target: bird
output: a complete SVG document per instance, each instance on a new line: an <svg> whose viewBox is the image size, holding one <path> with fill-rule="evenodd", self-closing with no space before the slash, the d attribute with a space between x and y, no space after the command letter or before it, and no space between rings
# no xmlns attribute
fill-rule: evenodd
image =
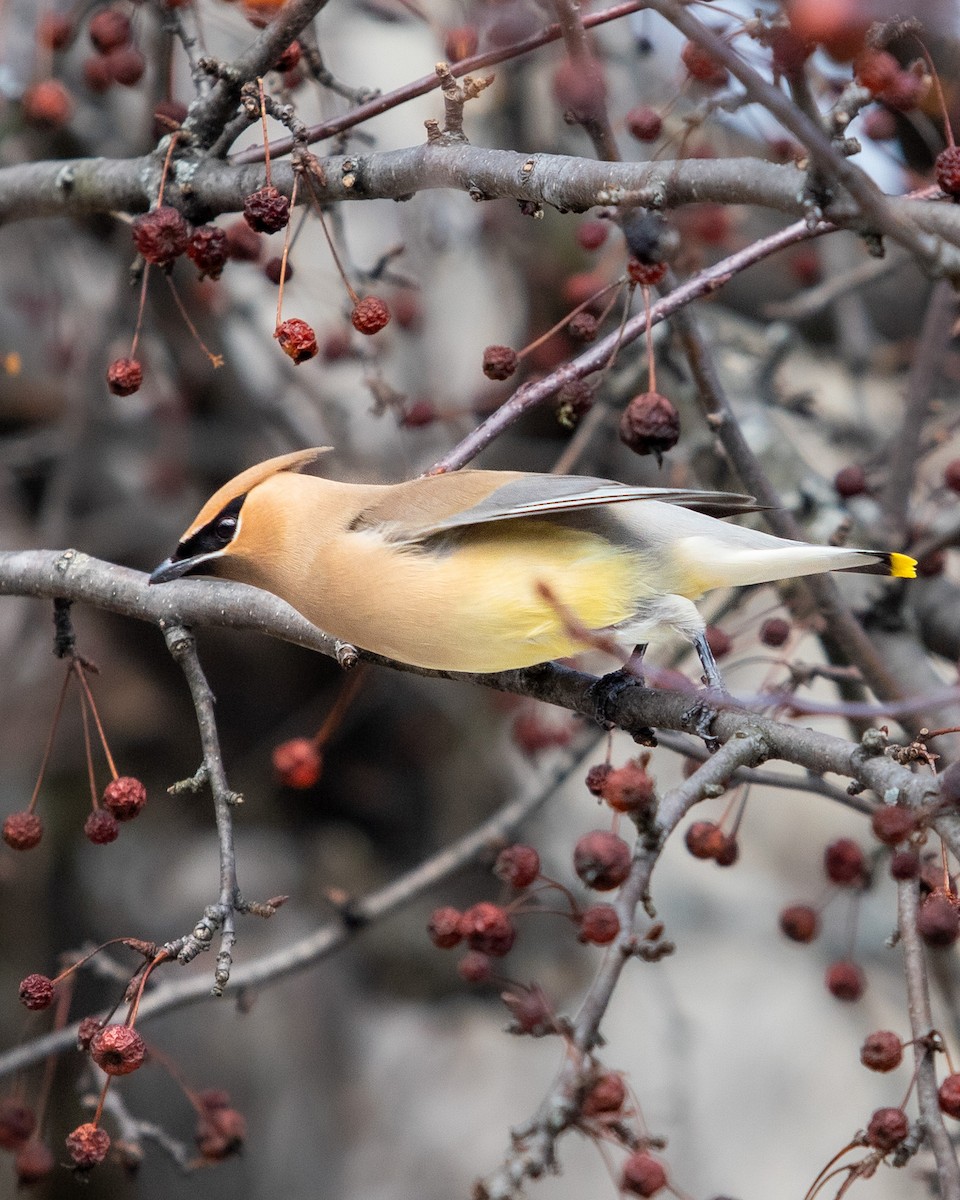
<svg viewBox="0 0 960 1200"><path fill-rule="evenodd" d="M834 570L848 570L906 578L915 577L916 561L901 553L811 544L781 538L722 519L758 510L753 498L732 493L627 485L607 479L478 469L424 476L396 484L345 483L301 472L330 447L314 447L273 458L246 469L213 494L183 534L173 554L152 571L150 585L202 573L252 584L281 598L327 634L361 649L415 667L446 672L485 674L526 667L583 651L586 631L643 650L649 640L671 629L694 644L710 688L724 688L696 601L711 589L756 584Z"/></svg>

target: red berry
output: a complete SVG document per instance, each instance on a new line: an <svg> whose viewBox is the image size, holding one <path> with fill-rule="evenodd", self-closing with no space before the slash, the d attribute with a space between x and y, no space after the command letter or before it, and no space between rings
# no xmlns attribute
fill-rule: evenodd
<svg viewBox="0 0 960 1200"><path fill-rule="evenodd" d="M893 139L897 132L897 125L895 117L888 109L878 106L872 106L864 115L862 121L862 129L865 136L875 141L885 141Z"/></svg>
<svg viewBox="0 0 960 1200"><path fill-rule="evenodd" d="M768 618L760 627L759 638L763 644L775 648L783 646L788 639L791 631L790 623L785 618Z"/></svg>
<svg viewBox="0 0 960 1200"><path fill-rule="evenodd" d="M240 1151L246 1139L247 1133L246 1120L242 1114L225 1103L219 1103L215 1106L205 1105L203 1113L199 1116L195 1134L195 1141L202 1157L209 1162L219 1162ZM226 1098L226 1093L220 1093L218 1097Z"/></svg>
<svg viewBox="0 0 960 1200"><path fill-rule="evenodd" d="M474 905L463 913L460 924L461 933L472 949L494 957L502 957L508 953L514 943L516 932L508 914L503 908L490 902L481 902Z"/></svg>
<svg viewBox="0 0 960 1200"><path fill-rule="evenodd" d="M629 874L632 859L630 847L625 841L610 831L596 830L582 836L575 845L573 861L576 874L590 888L601 891L613 890L621 885Z"/></svg>
<svg viewBox="0 0 960 1200"><path fill-rule="evenodd" d="M322 353L325 362L336 362L350 356L353 350L350 334L346 328L340 328L332 331L326 335Z"/></svg>
<svg viewBox="0 0 960 1200"><path fill-rule="evenodd" d="M713 856L718 866L727 867L734 865L739 859L739 846L735 836L731 834L724 834L716 852Z"/></svg>
<svg viewBox="0 0 960 1200"><path fill-rule="evenodd" d="M939 1107L945 1114L955 1119L960 1119L960 1073L952 1073L944 1078L938 1092Z"/></svg>
<svg viewBox="0 0 960 1200"><path fill-rule="evenodd" d="M920 935L929 946L944 947L952 945L960 935L960 917L954 904L942 893L934 892L922 901L917 917L917 928Z"/></svg>
<svg viewBox="0 0 960 1200"><path fill-rule="evenodd" d="M272 753L273 766L280 783L284 786L299 790L306 790L315 786L320 778L323 762L322 757L313 740L304 738L294 738L276 746Z"/></svg>
<svg viewBox="0 0 960 1200"><path fill-rule="evenodd" d="M629 257L627 264L627 273L632 282L645 286L653 286L659 283L665 276L668 265L664 262L645 263L634 257Z"/></svg>
<svg viewBox="0 0 960 1200"><path fill-rule="evenodd" d="M732 639L728 633L718 626L708 625L705 630L705 636L709 647L716 659L720 659L729 654L733 646Z"/></svg>
<svg viewBox="0 0 960 1200"><path fill-rule="evenodd" d="M594 341L598 335L599 323L597 317L586 311L582 311L574 315L568 323L567 330L570 337L579 342L588 343Z"/></svg>
<svg viewBox="0 0 960 1200"><path fill-rule="evenodd" d="M609 222L595 219L589 219L582 222L576 230L576 239L581 248L587 251L596 250L604 244L608 238L610 229Z"/></svg>
<svg viewBox="0 0 960 1200"><path fill-rule="evenodd" d="M128 43L131 38L131 23L126 15L115 9L105 8L95 13L90 21L88 29L90 39L95 48L103 54Z"/></svg>
<svg viewBox="0 0 960 1200"><path fill-rule="evenodd" d="M499 853L493 869L495 875L516 890L521 890L529 886L539 877L541 866L539 854L532 846L521 844L515 844L504 849Z"/></svg>
<svg viewBox="0 0 960 1200"><path fill-rule="evenodd" d="M288 262L284 266L282 257L276 256L267 260L263 268L264 274L269 281L275 285L279 285L282 271L284 282L290 281L294 273L292 265Z"/></svg>
<svg viewBox="0 0 960 1200"><path fill-rule="evenodd" d="M585 1117L591 1117L603 1114L619 1112L626 1101L626 1088L623 1078L619 1073L610 1071L602 1073L585 1092L581 1106L581 1114Z"/></svg>
<svg viewBox="0 0 960 1200"><path fill-rule="evenodd" d="M866 48L854 60L853 67L855 78L866 89L876 96L896 83L901 70L899 62L887 51L870 48Z"/></svg>
<svg viewBox="0 0 960 1200"><path fill-rule="evenodd" d="M892 878L899 880L906 880L915 878L919 875L921 866L919 856L913 851L900 851L892 855L889 868Z"/></svg>
<svg viewBox="0 0 960 1200"><path fill-rule="evenodd" d="M452 907L446 906L434 910L427 927L429 936L434 945L439 948L446 949L454 947L462 940L461 923L462 915L460 911Z"/></svg>
<svg viewBox="0 0 960 1200"><path fill-rule="evenodd" d="M867 491L866 476L863 467L856 465L852 465L839 470L834 479L834 487L840 497L848 498L862 494Z"/></svg>
<svg viewBox="0 0 960 1200"><path fill-rule="evenodd" d="M805 63L815 48L812 43L801 38L788 26L773 26L769 30L765 40L772 52L772 64L775 74L785 76L790 79L800 78Z"/></svg>
<svg viewBox="0 0 960 1200"><path fill-rule="evenodd" d="M687 828L684 839L687 849L695 858L704 859L716 858L722 848L725 837L722 830L716 823L708 821L695 821ZM696 761L695 767L701 765Z"/></svg>
<svg viewBox="0 0 960 1200"><path fill-rule="evenodd" d="M112 1076L122 1076L137 1070L142 1064L146 1056L146 1045L137 1031L131 1027L121 1024L112 1024L106 1026L91 1038L90 1049L91 1057L103 1071Z"/></svg>
<svg viewBox="0 0 960 1200"><path fill-rule="evenodd" d="M66 88L58 80L48 79L33 84L24 91L21 102L24 119L30 124L45 130L53 130L61 128L68 123L73 113L74 104L72 98Z"/></svg>
<svg viewBox="0 0 960 1200"><path fill-rule="evenodd" d="M135 818L145 805L147 798L146 789L141 781L133 777L120 776L110 782L103 791L102 802L117 820L123 822Z"/></svg>
<svg viewBox="0 0 960 1200"><path fill-rule="evenodd" d="M42 820L33 813L24 811L11 814L4 820L2 832L3 840L12 848L18 850L26 850L34 848L41 841L43 830Z"/></svg>
<svg viewBox="0 0 960 1200"><path fill-rule="evenodd" d="M585 780L585 784L589 792L597 797L601 797L603 793L603 787L607 779L614 769L609 763L601 763L590 766Z"/></svg>
<svg viewBox="0 0 960 1200"><path fill-rule="evenodd" d="M887 1072L896 1068L902 1060L903 1046L899 1036L890 1031L880 1030L868 1034L861 1048L860 1055L861 1061L868 1069L879 1072Z"/></svg>
<svg viewBox="0 0 960 1200"><path fill-rule="evenodd" d="M32 1108L14 1096L0 1098L0 1149L15 1150L28 1141L36 1126L36 1118Z"/></svg>
<svg viewBox="0 0 960 1200"><path fill-rule="evenodd" d="M110 363L106 376L109 390L112 394L123 397L136 393L140 389L143 379L143 368L139 360L131 358L123 357L117 359Z"/></svg>
<svg viewBox="0 0 960 1200"><path fill-rule="evenodd" d="M606 82L601 64L593 58L576 61L566 58L556 68L552 82L553 93L562 110L576 121L582 121L596 115L603 106L606 96Z"/></svg>
<svg viewBox="0 0 960 1200"><path fill-rule="evenodd" d="M919 71L908 69L899 72L893 83L886 88L880 97L888 107L900 112L911 112L922 104L931 86L931 78L924 73L922 66Z"/></svg>
<svg viewBox="0 0 960 1200"><path fill-rule="evenodd" d="M263 247L262 237L251 229L245 220L237 220L226 227L227 245L228 256L235 261L250 262L255 262L259 260Z"/></svg>
<svg viewBox="0 0 960 1200"><path fill-rule="evenodd" d="M31 974L24 978L19 985L19 999L26 1008L32 1011L39 1011L48 1008L53 1001L55 988L53 981L47 976L40 974Z"/></svg>
<svg viewBox="0 0 960 1200"><path fill-rule="evenodd" d="M98 1018L89 1016L82 1019L79 1023L77 1033L77 1045L79 1050L84 1051L89 1050L90 1044L93 1038L103 1027Z"/></svg>
<svg viewBox="0 0 960 1200"><path fill-rule="evenodd" d="M301 45L297 40L293 40L284 49L274 64L273 69L285 73L294 71L301 61L302 53Z"/></svg>
<svg viewBox="0 0 960 1200"><path fill-rule="evenodd" d="M686 42L682 49L680 57L688 73L692 78L706 86L717 87L722 86L727 82L728 74L726 67L719 63L704 49L694 42Z"/></svg>
<svg viewBox="0 0 960 1200"><path fill-rule="evenodd" d="M447 31L444 41L444 53L448 62L457 63L476 54L479 42L477 28L468 25L454 28Z"/></svg>
<svg viewBox="0 0 960 1200"><path fill-rule="evenodd" d="M458 973L466 982L473 983L487 982L492 976L492 963L489 955L476 951L469 951L460 961L458 965Z"/></svg>
<svg viewBox="0 0 960 1200"><path fill-rule="evenodd" d="M368 296L361 299L355 304L351 316L351 322L356 330L365 335L372 336L385 327L390 322L390 311L386 303L377 296Z"/></svg>
<svg viewBox="0 0 960 1200"><path fill-rule="evenodd" d="M943 192L954 197L960 196L960 146L952 145L947 147L939 153L935 161L935 174L936 182Z"/></svg>
<svg viewBox="0 0 960 1200"><path fill-rule="evenodd" d="M100 845L112 843L119 835L119 823L112 813L102 808L91 811L84 824L84 834L91 843Z"/></svg>
<svg viewBox="0 0 960 1200"><path fill-rule="evenodd" d="M851 838L840 838L827 846L824 855L824 867L827 877L834 883L841 886L862 886L866 879L866 861L862 848Z"/></svg>
<svg viewBox="0 0 960 1200"><path fill-rule="evenodd" d="M14 1167L20 1186L30 1186L39 1182L53 1171L55 1164L54 1156L46 1144L34 1137L20 1146L15 1155Z"/></svg>
<svg viewBox="0 0 960 1200"><path fill-rule="evenodd" d="M198 269L200 278L207 277L218 280L229 257L228 237L224 229L212 224L205 224L194 229L190 237L185 253Z"/></svg>
<svg viewBox="0 0 960 1200"><path fill-rule="evenodd" d="M132 87L139 83L145 73L146 65L146 59L140 50L134 46L128 45L113 50L106 56L108 65L113 78L119 84L126 87Z"/></svg>
<svg viewBox="0 0 960 1200"><path fill-rule="evenodd" d="M825 979L827 988L837 999L847 1002L854 1002L861 997L865 988L865 979L863 973L857 965L851 962L842 961L831 964L828 968Z"/></svg>
<svg viewBox="0 0 960 1200"><path fill-rule="evenodd" d="M484 349L482 368L484 373L488 378L498 381L506 380L516 371L518 363L518 355L511 347L503 345L489 345Z"/></svg>
<svg viewBox="0 0 960 1200"><path fill-rule="evenodd" d="M100 54L92 54L85 59L82 68L84 81L88 89L95 94L103 94L113 85L114 78L108 58Z"/></svg>
<svg viewBox="0 0 960 1200"><path fill-rule="evenodd" d="M301 319L291 318L282 322L276 329L274 335L277 339L282 350L296 365L313 358L319 351L315 333L311 326Z"/></svg>
<svg viewBox="0 0 960 1200"><path fill-rule="evenodd" d="M650 391L635 396L629 403L623 413L619 425L619 435L622 442L639 455L655 454L659 464L664 453L670 450L679 441L680 429L679 415L671 400L658 393Z"/></svg>
<svg viewBox="0 0 960 1200"><path fill-rule="evenodd" d="M626 114L625 121L626 128L633 137L642 142L654 142L660 137L662 130L662 119L659 113L651 107L641 105L633 108Z"/></svg>
<svg viewBox="0 0 960 1200"><path fill-rule="evenodd" d="M690 240L701 243L706 246L722 246L730 239L732 228L731 216L722 204L705 203L696 206L686 214L686 232Z"/></svg>
<svg viewBox="0 0 960 1200"><path fill-rule="evenodd" d="M905 840L917 829L917 816L911 809L895 805L885 805L874 810L871 819L871 827L874 834L881 842L890 845L895 845Z"/></svg>
<svg viewBox="0 0 960 1200"><path fill-rule="evenodd" d="M906 1139L909 1133L909 1121L903 1110L899 1108L887 1107L876 1110L872 1116L866 1132L866 1140L869 1145L884 1152L890 1151Z"/></svg>
<svg viewBox="0 0 960 1200"><path fill-rule="evenodd" d="M960 493L960 459L953 459L945 466L943 474L943 482L946 487L955 492Z"/></svg>
<svg viewBox="0 0 960 1200"><path fill-rule="evenodd" d="M47 12L39 18L36 31L37 43L47 49L57 51L64 49L68 45L73 33L73 24L68 16Z"/></svg>
<svg viewBox="0 0 960 1200"><path fill-rule="evenodd" d="M400 419L400 424L406 428L420 428L430 425L437 419L439 414L433 402L426 398L422 397L408 404L404 410Z"/></svg>
<svg viewBox="0 0 960 1200"><path fill-rule="evenodd" d="M88 1170L105 1159L110 1147L110 1138L106 1131L90 1122L77 1127L66 1138L67 1149L74 1164L80 1170Z"/></svg>
<svg viewBox="0 0 960 1200"><path fill-rule="evenodd" d="M512 723L512 737L518 748L528 755L532 756L548 748L568 745L574 732L570 725L560 723L554 720L544 719L537 710L521 712Z"/></svg>
<svg viewBox="0 0 960 1200"><path fill-rule="evenodd" d="M650 807L655 799L655 784L653 778L646 771L645 763L641 760L632 760L619 768L610 770L606 775L599 794L610 807L619 812L636 812Z"/></svg>
<svg viewBox="0 0 960 1200"><path fill-rule="evenodd" d="M815 909L808 905L797 904L786 907L781 911L779 921L781 930L788 939L804 944L812 942L818 936L820 925L819 916Z"/></svg>
<svg viewBox="0 0 960 1200"><path fill-rule="evenodd" d="M585 909L580 917L578 938L581 942L599 945L606 945L612 942L620 932L620 921L614 906L604 903L598 903Z"/></svg>
<svg viewBox="0 0 960 1200"><path fill-rule="evenodd" d="M633 1153L623 1164L621 1183L622 1190L643 1197L651 1197L664 1188L667 1182L666 1172L661 1163L646 1151Z"/></svg>
<svg viewBox="0 0 960 1200"><path fill-rule="evenodd" d="M191 233L188 223L176 209L168 205L161 206L134 219L132 226L132 233L135 247L147 262L161 266L167 266L186 251Z"/></svg>
<svg viewBox="0 0 960 1200"><path fill-rule="evenodd" d="M248 225L256 232L271 234L282 229L289 223L289 199L272 186L267 186L253 192L244 199L243 214Z"/></svg>
<svg viewBox="0 0 960 1200"><path fill-rule="evenodd" d="M392 316L398 326L406 331L415 332L422 327L424 316L423 307L420 294L415 288L407 287L397 291L392 298Z"/></svg>

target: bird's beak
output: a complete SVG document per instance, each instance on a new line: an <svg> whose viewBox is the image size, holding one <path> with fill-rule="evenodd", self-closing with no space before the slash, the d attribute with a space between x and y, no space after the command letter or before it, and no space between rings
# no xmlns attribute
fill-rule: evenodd
<svg viewBox="0 0 960 1200"><path fill-rule="evenodd" d="M219 551L192 556L184 559L168 558L156 567L149 577L148 583L152 585L169 582L189 574L194 571L207 561L219 556Z"/></svg>

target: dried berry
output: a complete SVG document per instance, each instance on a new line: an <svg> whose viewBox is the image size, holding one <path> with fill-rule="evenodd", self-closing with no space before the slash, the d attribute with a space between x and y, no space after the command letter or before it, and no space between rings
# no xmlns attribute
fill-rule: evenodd
<svg viewBox="0 0 960 1200"><path fill-rule="evenodd" d="M600 794L602 798L610 807L619 812L637 812L650 807L655 799L655 782L646 769L646 763L642 758L630 761L619 768L610 770L605 777Z"/></svg>
<svg viewBox="0 0 960 1200"><path fill-rule="evenodd" d="M319 351L315 333L311 326L301 319L291 318L282 322L276 329L274 335L277 339L282 350L296 365L313 358Z"/></svg>
<svg viewBox="0 0 960 1200"><path fill-rule="evenodd" d="M620 932L620 921L614 906L604 903L598 903L585 909L580 917L578 938L581 942L599 945L606 945L612 942Z"/></svg>
<svg viewBox="0 0 960 1200"><path fill-rule="evenodd" d="M250 228L257 232L271 234L283 229L289 223L289 199L272 186L266 186L248 195L243 201L243 215Z"/></svg>
<svg viewBox="0 0 960 1200"><path fill-rule="evenodd" d="M30 124L40 129L53 130L61 128L68 123L73 113L73 100L66 88L58 80L48 79L33 84L24 91L21 102L24 119Z"/></svg>
<svg viewBox="0 0 960 1200"><path fill-rule="evenodd" d="M190 227L182 215L172 206L162 205L147 213L139 215L132 223L132 235L137 250L147 262L161 266L167 266L186 251L190 236Z"/></svg>
<svg viewBox="0 0 960 1200"><path fill-rule="evenodd" d="M304 790L314 787L319 780L322 770L323 761L314 741L306 738L294 738L280 744L275 747L272 753L273 766L279 781L282 785L299 790Z"/></svg>
<svg viewBox="0 0 960 1200"><path fill-rule="evenodd" d="M558 391L556 399L556 416L559 424L568 429L575 428L584 415L593 407L595 392L593 385L582 379L574 379L563 384ZM591 321L595 319L585 314L578 314Z"/></svg>
<svg viewBox="0 0 960 1200"><path fill-rule="evenodd" d="M143 369L140 361L133 358L122 357L111 362L108 368L106 376L109 390L113 395L124 397L135 393L140 389L143 379Z"/></svg>
<svg viewBox="0 0 960 1200"><path fill-rule="evenodd" d="M73 24L69 17L61 14L47 12L40 16L36 30L36 39L39 45L49 50L58 51L63 49L68 45L73 33Z"/></svg>
<svg viewBox="0 0 960 1200"><path fill-rule="evenodd" d="M854 1002L861 997L865 988L865 979L863 973L856 964L846 961L841 961L832 964L828 967L825 978L827 988L837 999L847 1002Z"/></svg>
<svg viewBox="0 0 960 1200"><path fill-rule="evenodd" d="M185 253L198 269L200 278L207 277L218 280L229 257L228 237L224 229L212 224L205 224L194 229L190 237Z"/></svg>
<svg viewBox="0 0 960 1200"><path fill-rule="evenodd" d="M580 247L587 251L594 251L605 243L609 235L610 226L608 221L594 219L582 221L576 232L576 240Z"/></svg>
<svg viewBox="0 0 960 1200"><path fill-rule="evenodd" d="M446 949L454 947L462 940L461 925L462 915L460 911L450 906L435 909L430 918L427 928L429 936L434 945L439 948Z"/></svg>
<svg viewBox="0 0 960 1200"><path fill-rule="evenodd" d="M49 1007L53 1001L55 989L53 980L44 975L35 973L24 978L19 985L19 998L22 1004L31 1011L43 1010Z"/></svg>
<svg viewBox="0 0 960 1200"><path fill-rule="evenodd" d="M273 69L284 73L291 72L299 65L302 55L302 49L299 41L293 39L284 49L274 64Z"/></svg>
<svg viewBox="0 0 960 1200"><path fill-rule="evenodd" d="M665 1169L660 1162L646 1151L632 1153L623 1164L621 1180L622 1190L643 1197L652 1197L666 1186L667 1180Z"/></svg>
<svg viewBox="0 0 960 1200"><path fill-rule="evenodd" d="M606 98L606 83L602 67L595 58L576 61L566 58L556 68L552 81L553 93L562 110L576 121L581 121L596 115L602 107Z"/></svg>
<svg viewBox="0 0 960 1200"><path fill-rule="evenodd" d="M857 464L842 468L834 477L834 487L840 497L847 498L863 494L867 491L866 475L863 468Z"/></svg>
<svg viewBox="0 0 960 1200"><path fill-rule="evenodd" d="M585 784L589 792L596 796L601 797L603 793L603 787L606 780L614 769L610 763L601 763L590 766L585 780Z"/></svg>
<svg viewBox="0 0 960 1200"><path fill-rule="evenodd" d="M901 70L900 64L889 52L872 48L866 48L855 59L853 65L854 76L861 85L876 96L896 83Z"/></svg>
<svg viewBox="0 0 960 1200"><path fill-rule="evenodd" d="M815 909L808 905L796 904L785 908L780 912L779 922L781 930L788 939L804 944L812 942L817 936L819 932L820 922L819 916Z"/></svg>
<svg viewBox="0 0 960 1200"><path fill-rule="evenodd" d="M102 802L118 821L127 821L136 817L145 805L147 799L146 790L142 782L134 777L119 776L108 784L104 790Z"/></svg>
<svg viewBox="0 0 960 1200"><path fill-rule="evenodd" d="M896 1068L902 1060L903 1046L899 1036L890 1031L880 1030L868 1034L861 1048L860 1055L861 1061L868 1069L879 1072L887 1072Z"/></svg>
<svg viewBox="0 0 960 1200"><path fill-rule="evenodd" d="M952 145L947 147L938 154L934 165L936 182L943 192L954 197L960 197L960 146Z"/></svg>
<svg viewBox="0 0 960 1200"><path fill-rule="evenodd" d="M634 283L645 286L656 286L664 277L667 270L667 264L662 261L651 263L645 263L634 257L629 257L627 264L627 275Z"/></svg>
<svg viewBox="0 0 960 1200"><path fill-rule="evenodd" d="M938 1092L939 1108L947 1115L955 1119L960 1119L960 1073L952 1073L944 1078Z"/></svg>
<svg viewBox="0 0 960 1200"><path fill-rule="evenodd" d="M36 1138L31 1138L17 1149L14 1161L14 1167L20 1186L30 1186L39 1182L51 1173L56 1165L53 1154L45 1143Z"/></svg>
<svg viewBox="0 0 960 1200"><path fill-rule="evenodd" d="M934 892L922 901L917 917L917 928L920 935L929 946L944 947L952 945L960 935L960 917L954 904L942 893Z"/></svg>
<svg viewBox="0 0 960 1200"><path fill-rule="evenodd" d="M119 835L119 824L115 816L110 812L102 808L91 811L84 824L84 834L87 839L94 844L102 845L112 843Z"/></svg>
<svg viewBox="0 0 960 1200"><path fill-rule="evenodd" d="M596 830L582 836L576 843L573 858L574 868L578 876L588 887L601 891L613 890L622 884L629 874L631 862L631 849L625 841L610 831Z"/></svg>
<svg viewBox="0 0 960 1200"><path fill-rule="evenodd" d="M128 45L111 51L107 57L107 62L113 78L119 84L126 87L132 87L139 83L145 73L146 65L146 59L140 50L134 46Z"/></svg>
<svg viewBox="0 0 960 1200"><path fill-rule="evenodd" d="M377 296L368 296L361 299L355 304L351 316L351 322L356 330L364 335L371 336L383 329L390 322L390 311L386 303Z"/></svg>
<svg viewBox="0 0 960 1200"><path fill-rule="evenodd" d="M95 48L104 54L130 41L132 32L129 18L117 9L104 8L95 13L90 21L88 29L90 39Z"/></svg>
<svg viewBox="0 0 960 1200"><path fill-rule="evenodd" d="M921 866L919 856L913 851L901 851L892 855L889 868L892 878L902 881L915 878L919 875Z"/></svg>
<svg viewBox="0 0 960 1200"><path fill-rule="evenodd" d="M660 137L662 130L662 119L659 113L651 107L642 105L635 107L628 111L625 118L625 125L628 132L640 142L654 142Z"/></svg>
<svg viewBox="0 0 960 1200"><path fill-rule="evenodd" d="M499 854L493 868L494 875L518 891L529 886L539 877L541 866L539 854L532 846L521 844L514 844L503 849Z"/></svg>
<svg viewBox="0 0 960 1200"><path fill-rule="evenodd" d="M485 375L490 379L500 381L507 379L516 371L518 362L517 353L511 347L503 345L489 345L484 349L482 367Z"/></svg>
<svg viewBox="0 0 960 1200"><path fill-rule="evenodd" d="M727 82L728 76L727 68L713 58L709 52L694 42L686 42L682 48L680 57L689 75L698 82L706 86L715 87L723 86Z"/></svg>
<svg viewBox="0 0 960 1200"><path fill-rule="evenodd" d="M134 1028L121 1024L112 1024L106 1026L92 1037L90 1044L90 1053L92 1058L103 1071L112 1076L122 1076L137 1070L143 1063L146 1056L146 1046L140 1034Z"/></svg>
<svg viewBox="0 0 960 1200"><path fill-rule="evenodd" d="M895 845L909 837L917 828L917 816L911 809L896 805L885 805L874 810L871 819L871 827L874 834L881 842L890 845Z"/></svg>
<svg viewBox="0 0 960 1200"><path fill-rule="evenodd" d="M203 1113L199 1116L194 1140L202 1157L208 1161L218 1162L240 1151L245 1141L247 1134L246 1120L240 1112L226 1104L219 1104L215 1106L205 1105Z"/></svg>
<svg viewBox="0 0 960 1200"><path fill-rule="evenodd" d="M594 341L598 334L599 322L597 317L585 310L574 315L570 320L567 326L567 331L570 337L578 342L587 343Z"/></svg>
<svg viewBox="0 0 960 1200"><path fill-rule="evenodd" d="M86 1123L77 1127L66 1137L66 1146L74 1165L80 1170L88 1170L105 1159L110 1147L110 1138L106 1131L92 1123Z"/></svg>
<svg viewBox="0 0 960 1200"><path fill-rule="evenodd" d="M0 1149L15 1150L29 1140L36 1126L36 1118L33 1109L15 1096L0 1098Z"/></svg>
<svg viewBox="0 0 960 1200"><path fill-rule="evenodd" d="M262 254L263 244L262 237L251 229L245 220L237 220L226 227L228 257L235 261L248 262L257 262Z"/></svg>
<svg viewBox="0 0 960 1200"><path fill-rule="evenodd" d="M478 31L474 26L467 25L453 28L447 31L444 40L444 52L446 59L449 63L456 63L476 54L479 42Z"/></svg>
<svg viewBox="0 0 960 1200"><path fill-rule="evenodd" d="M292 265L288 262L284 265L282 257L276 256L267 260L263 268L264 274L269 281L275 285L279 285L281 278L281 273L284 282L288 281L292 278L294 273Z"/></svg>
<svg viewBox="0 0 960 1200"><path fill-rule="evenodd" d="M95 1017L89 1016L82 1019L79 1023L77 1033L77 1041L78 1049L82 1051L87 1051L93 1038L103 1027L99 1019Z"/></svg>
<svg viewBox="0 0 960 1200"><path fill-rule="evenodd" d="M596 1079L584 1095L580 1110L584 1117L591 1117L620 1111L626 1099L626 1087L621 1075L616 1072L605 1072Z"/></svg>
<svg viewBox="0 0 960 1200"><path fill-rule="evenodd" d="M619 426L619 435L622 442L639 455L655 454L659 464L664 453L670 450L679 441L680 429L679 414L671 401L659 393L650 391L635 396L628 404L622 415Z"/></svg>
<svg viewBox="0 0 960 1200"><path fill-rule="evenodd" d="M922 104L930 89L932 81L930 76L923 71L922 64L918 64L921 69L917 70L911 69L900 71L893 83L886 88L880 97L888 107L899 112L911 112Z"/></svg>
<svg viewBox="0 0 960 1200"><path fill-rule="evenodd" d="M460 961L458 965L458 974L468 983L479 983L486 982L491 979L493 973L491 960L488 955L477 951L469 951Z"/></svg>
<svg viewBox="0 0 960 1200"><path fill-rule="evenodd" d="M42 821L36 814L26 811L10 814L4 821L2 832L3 840L12 848L18 850L26 850L31 849L38 845L42 837L43 829Z"/></svg>
<svg viewBox="0 0 960 1200"><path fill-rule="evenodd" d="M909 1121L904 1111L899 1108L888 1107L878 1109L873 1113L866 1132L866 1140L869 1145L884 1152L890 1151L906 1139L909 1133Z"/></svg>
<svg viewBox="0 0 960 1200"><path fill-rule="evenodd" d="M507 954L512 947L516 936L516 932L509 915L504 908L490 902L481 902L474 905L463 913L460 924L461 933L472 949L494 957L501 957Z"/></svg>
<svg viewBox="0 0 960 1200"><path fill-rule="evenodd" d="M762 643L773 648L782 647L788 639L791 631L790 623L786 619L773 617L764 621L760 628L759 638Z"/></svg>
<svg viewBox="0 0 960 1200"><path fill-rule="evenodd" d="M828 879L840 886L862 886L866 880L866 861L863 849L851 838L840 838L827 846L824 855L824 869Z"/></svg>
<svg viewBox="0 0 960 1200"><path fill-rule="evenodd" d="M519 714L513 722L511 733L515 744L526 754L532 756L548 748L568 745L572 737L573 729L569 724L562 724L554 720L546 719L537 711L527 711Z"/></svg>

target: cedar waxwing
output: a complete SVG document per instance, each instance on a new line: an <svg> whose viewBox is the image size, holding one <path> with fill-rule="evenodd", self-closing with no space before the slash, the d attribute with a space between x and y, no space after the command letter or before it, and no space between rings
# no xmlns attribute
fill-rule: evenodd
<svg viewBox="0 0 960 1200"><path fill-rule="evenodd" d="M725 523L717 517L756 509L749 498L732 494L628 486L601 479L479 470L423 477L395 485L350 484L297 474L326 448L289 453L247 469L212 495L181 539L176 550L149 578L154 585L193 573L213 574L252 584L280 596L323 631L357 647L422 668L481 673L528 666L585 649L574 622L627 643L645 644L659 629L671 628L695 644L711 686L723 686L704 634L705 624L693 602L712 588L753 584L833 570L850 570L914 578L916 561L902 554L808 544Z"/></svg>

